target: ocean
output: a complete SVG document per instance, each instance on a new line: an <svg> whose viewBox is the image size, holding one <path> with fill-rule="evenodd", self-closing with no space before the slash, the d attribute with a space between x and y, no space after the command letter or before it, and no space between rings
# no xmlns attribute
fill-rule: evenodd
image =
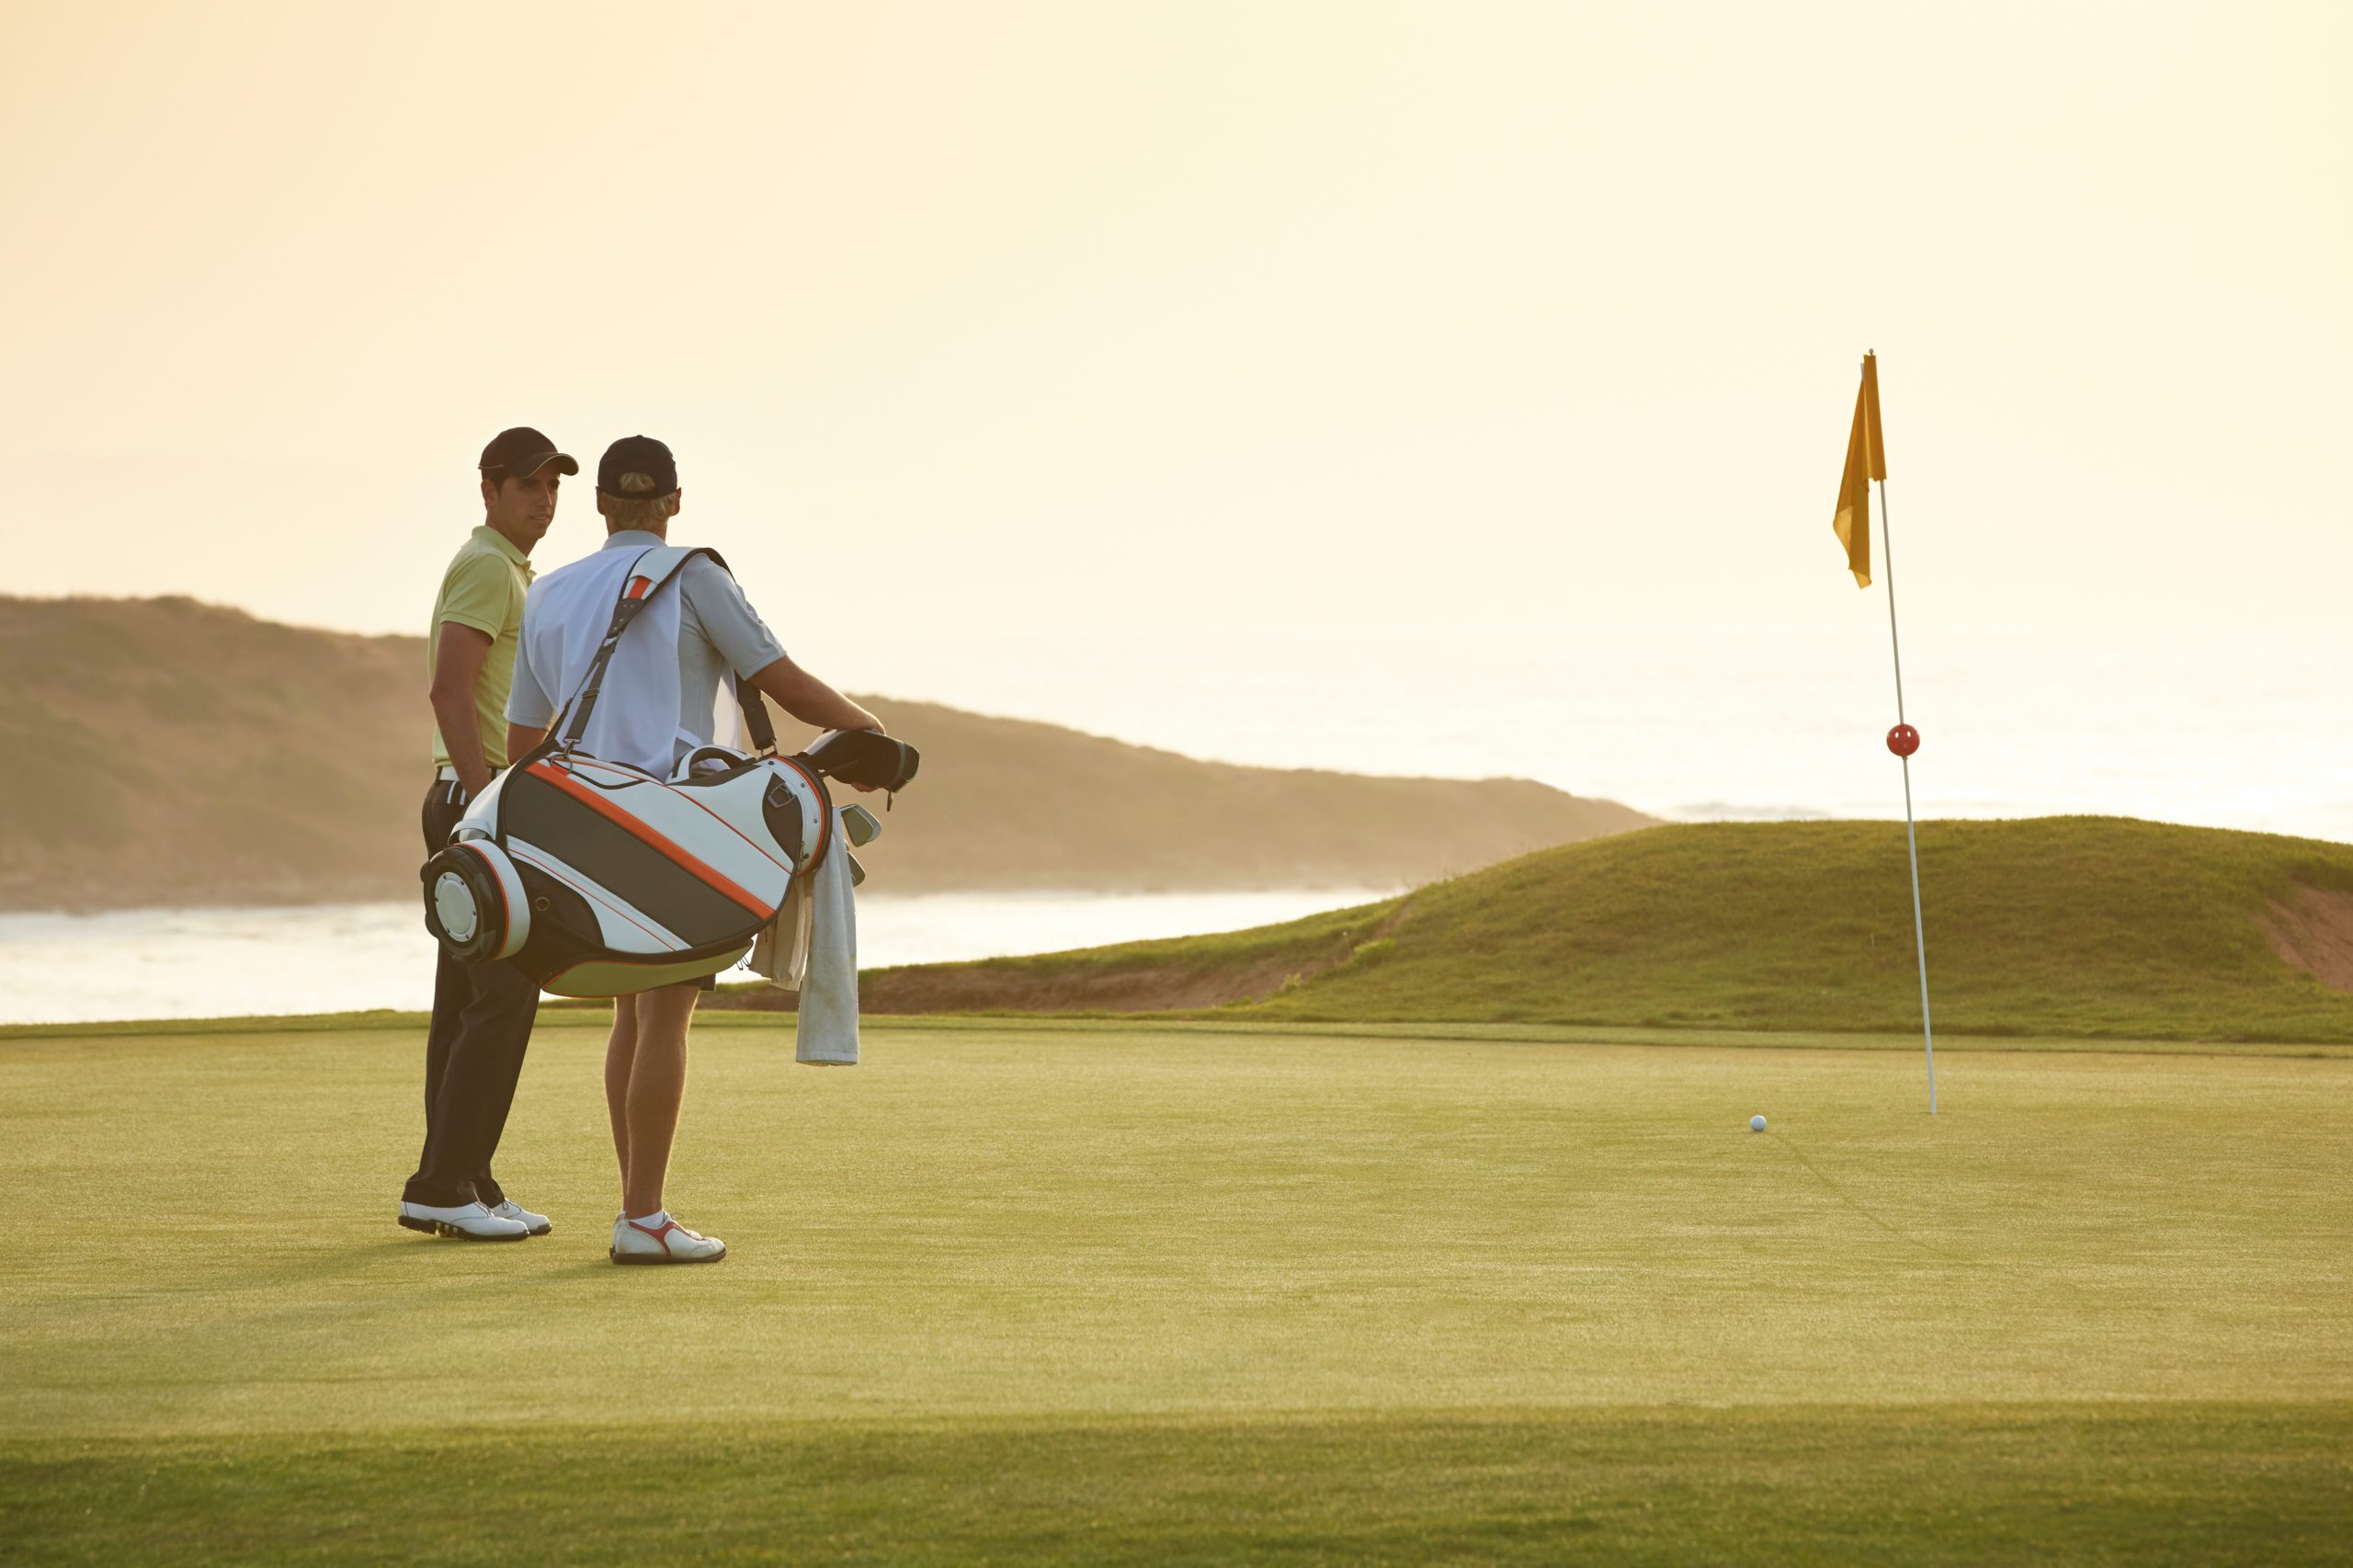
<svg viewBox="0 0 2353 1568"><path fill-rule="evenodd" d="M135 1018L188 1018L400 1008L430 1008L435 949L416 903L403 901L285 908L131 910L86 915L0 915L0 1023L68 1023ZM952 893L859 898L860 960L867 967L1053 951L1126 940L1244 928L1386 897L1395 889L1158 894Z"/></svg>

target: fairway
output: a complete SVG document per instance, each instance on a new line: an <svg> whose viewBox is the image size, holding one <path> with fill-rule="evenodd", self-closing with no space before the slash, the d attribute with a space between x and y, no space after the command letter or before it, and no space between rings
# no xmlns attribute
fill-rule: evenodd
<svg viewBox="0 0 2353 1568"><path fill-rule="evenodd" d="M789 1021L734 1015L699 1029L670 1205L733 1249L714 1269L616 1270L602 1250L617 1200L597 1074L601 1030L551 1026L536 1039L498 1170L515 1196L555 1219L551 1239L473 1247L400 1232L390 1214L415 1153L420 1028L0 1038L0 1134L30 1176L21 1206L76 1216L70 1247L36 1235L0 1278L0 1527L22 1558L641 1562L685 1550L749 1561L1785 1561L1794 1556L2117 1561L2344 1561L2353 1522L2353 1216L2342 1056L1960 1050L1938 1055L1944 1115L1926 1117L1917 1055L1879 1051L1466 1040L1132 1025L868 1024L865 1065L845 1073L794 1068Z"/></svg>

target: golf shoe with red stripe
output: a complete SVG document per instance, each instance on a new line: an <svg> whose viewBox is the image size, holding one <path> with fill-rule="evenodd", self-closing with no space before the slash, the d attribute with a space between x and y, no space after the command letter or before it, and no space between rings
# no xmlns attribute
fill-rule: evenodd
<svg viewBox="0 0 2353 1568"><path fill-rule="evenodd" d="M720 1262L727 1251L723 1241L705 1236L676 1223L665 1211L642 1221L617 1216L609 1256L614 1263L623 1265L657 1265Z"/></svg>

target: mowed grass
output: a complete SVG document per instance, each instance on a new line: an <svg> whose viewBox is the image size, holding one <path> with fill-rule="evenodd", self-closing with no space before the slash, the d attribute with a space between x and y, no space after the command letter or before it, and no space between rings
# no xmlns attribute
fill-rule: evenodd
<svg viewBox="0 0 2353 1568"><path fill-rule="evenodd" d="M615 1202L592 1028L551 1026L535 1041L501 1174L559 1229L522 1246L471 1247L398 1231L390 1211L414 1153L419 1037L399 1028L0 1040L0 1139L18 1157L20 1214L72 1213L72 1230L28 1234L0 1279L0 1553L22 1561L1615 1562L2345 1561L2353 1534L2353 1225L2344 1058L1957 1051L1939 1062L1945 1114L1924 1115L1917 1059L1905 1053L1088 1027L869 1027L866 1065L847 1073L792 1067L789 1023L731 1017L699 1031L672 1206L735 1250L708 1270L617 1270L602 1253Z"/></svg>
<svg viewBox="0 0 2353 1568"><path fill-rule="evenodd" d="M1865 1033L1917 1030L1920 1001L1908 852L1902 823L1826 822L1665 825L1556 847L1419 889L1403 899L1247 931L869 974L866 990L881 1010L1085 1008L1088 995L1216 993L1216 1017L1287 1022L1480 1023ZM2353 942L2353 845L2111 818L1922 823L1919 849L1927 962L1938 1027L1963 1035L2147 1040L2353 1042L2353 996L2282 958L2267 924L2309 961L2328 965Z"/></svg>

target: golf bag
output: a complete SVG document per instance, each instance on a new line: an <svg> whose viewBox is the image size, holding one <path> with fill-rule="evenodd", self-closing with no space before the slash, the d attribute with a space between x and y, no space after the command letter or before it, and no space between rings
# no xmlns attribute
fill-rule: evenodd
<svg viewBox="0 0 2353 1568"><path fill-rule="evenodd" d="M914 777L920 759L915 748L868 732L830 733L801 754L779 758L765 706L756 691L738 689L755 754L706 744L684 756L666 778L579 750L610 653L629 626L691 556L712 551L648 549L633 562L608 630L577 694L551 725L547 741L494 778L421 869L426 928L461 961L510 961L551 994L597 997L626 994L720 972L743 960L791 889L830 853L847 854L825 777L896 790ZM870 812L851 811L864 835L878 830Z"/></svg>

